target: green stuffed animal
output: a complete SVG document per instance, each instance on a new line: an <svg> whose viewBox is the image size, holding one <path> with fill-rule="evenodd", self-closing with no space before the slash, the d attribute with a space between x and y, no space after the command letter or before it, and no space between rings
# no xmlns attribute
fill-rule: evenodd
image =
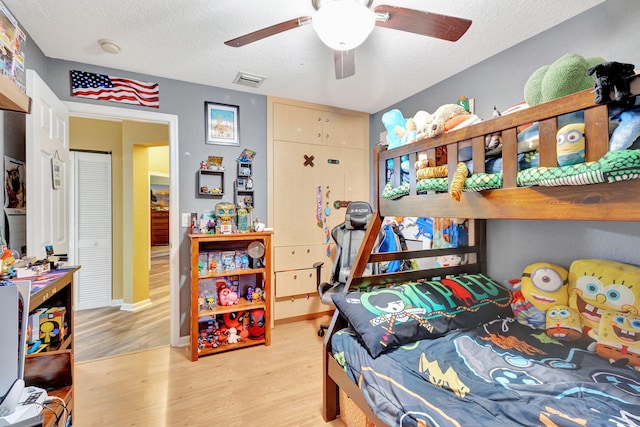
<svg viewBox="0 0 640 427"><path fill-rule="evenodd" d="M591 76L587 76L587 70L593 66L605 62L603 58L597 57L589 58L585 58L577 54L566 54L553 63L542 67L535 71L529 78L525 85L524 92L524 97L527 104L533 106L584 90L594 88L595 79Z"/></svg>

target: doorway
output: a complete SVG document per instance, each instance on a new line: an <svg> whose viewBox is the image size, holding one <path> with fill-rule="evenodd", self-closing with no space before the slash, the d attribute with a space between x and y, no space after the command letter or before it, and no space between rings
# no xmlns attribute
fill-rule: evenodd
<svg viewBox="0 0 640 427"><path fill-rule="evenodd" d="M169 219L170 241L168 248L169 292L169 319L167 327L169 331L169 342L171 346L180 346L179 325L179 319L180 305L178 288L179 282L178 213L179 200L178 189L178 146L177 127L178 121L177 116L173 115L99 105L65 102L68 109L70 117L77 117L116 121L127 120L168 125L169 156L169 171L170 180L169 185L172 196L170 200L170 210L171 214ZM124 224L123 241L123 251L131 253L134 247L133 224ZM133 292L134 273L133 268L130 266L123 269L124 292ZM125 169L131 165L124 165Z"/></svg>

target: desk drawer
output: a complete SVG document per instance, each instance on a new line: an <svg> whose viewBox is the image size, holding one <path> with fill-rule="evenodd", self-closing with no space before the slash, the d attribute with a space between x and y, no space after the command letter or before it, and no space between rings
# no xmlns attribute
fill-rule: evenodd
<svg viewBox="0 0 640 427"><path fill-rule="evenodd" d="M326 245L308 245L306 246L282 246L274 248L274 271L279 271L311 268L315 262L323 262L327 265L332 265L332 259L326 256Z"/></svg>

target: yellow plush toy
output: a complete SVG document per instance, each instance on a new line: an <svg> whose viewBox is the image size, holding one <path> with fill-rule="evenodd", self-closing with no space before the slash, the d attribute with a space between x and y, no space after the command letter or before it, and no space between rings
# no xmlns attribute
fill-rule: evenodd
<svg viewBox="0 0 640 427"><path fill-rule="evenodd" d="M520 282L520 289L514 292L512 307L515 318L521 323L537 329L546 330L550 321L547 317L547 312L550 308L561 305L567 305L568 299L567 281L568 271L561 266L544 262L527 265L522 274Z"/></svg>
<svg viewBox="0 0 640 427"><path fill-rule="evenodd" d="M575 341L583 335L578 312L566 305L553 305L546 311L546 329L547 335L560 341Z"/></svg>
<svg viewBox="0 0 640 427"><path fill-rule="evenodd" d="M584 334L596 339L602 315L605 311L622 312L636 316L640 314L640 267L609 260L597 259L575 260L571 265L569 272L569 306L577 310L580 316Z"/></svg>
<svg viewBox="0 0 640 427"><path fill-rule="evenodd" d="M629 313L621 312L605 311L600 320L598 331L598 337L596 347L596 351L598 355L609 360L614 365L628 365L633 366L635 370L640 370L640 316Z"/></svg>
<svg viewBox="0 0 640 427"><path fill-rule="evenodd" d="M540 311L547 311L552 305L567 305L568 301L568 291L567 284L568 272L564 267L544 262L532 264L526 267L523 272L521 283L521 291L526 300L530 302Z"/></svg>

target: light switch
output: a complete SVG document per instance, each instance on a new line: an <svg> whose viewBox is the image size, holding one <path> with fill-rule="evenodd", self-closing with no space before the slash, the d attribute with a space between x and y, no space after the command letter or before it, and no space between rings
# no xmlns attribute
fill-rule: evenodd
<svg viewBox="0 0 640 427"><path fill-rule="evenodd" d="M182 213L181 216L181 226L184 227L190 227L191 214L189 213Z"/></svg>

